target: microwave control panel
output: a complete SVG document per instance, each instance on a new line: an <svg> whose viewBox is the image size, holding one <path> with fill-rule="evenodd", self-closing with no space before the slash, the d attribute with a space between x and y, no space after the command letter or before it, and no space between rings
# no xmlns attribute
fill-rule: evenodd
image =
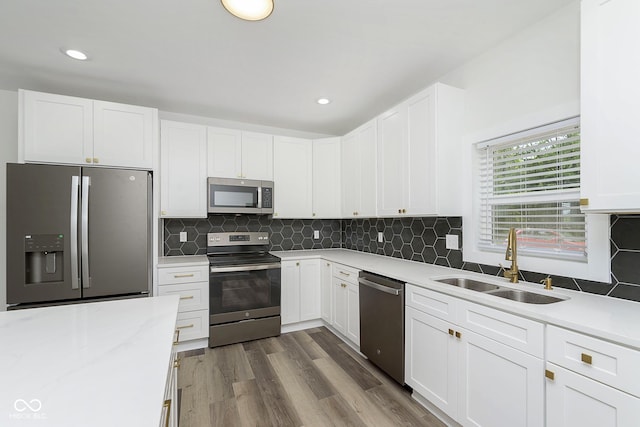
<svg viewBox="0 0 640 427"><path fill-rule="evenodd" d="M273 188L267 187L263 187L262 190L262 208L273 208Z"/></svg>

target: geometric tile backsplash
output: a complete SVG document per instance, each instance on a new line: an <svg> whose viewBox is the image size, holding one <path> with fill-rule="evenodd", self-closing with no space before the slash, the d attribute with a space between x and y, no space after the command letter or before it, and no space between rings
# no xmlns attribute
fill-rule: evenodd
<svg viewBox="0 0 640 427"><path fill-rule="evenodd" d="M391 218L366 218L335 220L294 220L272 219L265 215L211 215L206 219L169 219L164 221L164 256L206 254L206 232L267 231L271 236L271 250L295 250L299 249L344 248L494 275L501 275L503 271L497 266L462 262L462 250L446 250L445 234L459 235L459 244L462 245L462 219L458 217L413 217ZM551 275L555 286L631 300L640 301L640 215L611 215L610 230L612 284ZM548 275L544 272L520 271L521 281L538 282ZM187 231L187 242L179 242L180 231ZM313 230L320 230L320 239L313 239ZM378 232L383 232L383 243L378 243Z"/></svg>

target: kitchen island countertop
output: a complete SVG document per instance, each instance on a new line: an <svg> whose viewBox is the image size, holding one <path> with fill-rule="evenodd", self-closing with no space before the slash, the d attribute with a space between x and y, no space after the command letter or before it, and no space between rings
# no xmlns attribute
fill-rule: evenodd
<svg viewBox="0 0 640 427"><path fill-rule="evenodd" d="M0 426L106 426L158 426L162 415L166 381L171 357L179 299L177 295L130 299L0 312L0 422Z"/></svg>

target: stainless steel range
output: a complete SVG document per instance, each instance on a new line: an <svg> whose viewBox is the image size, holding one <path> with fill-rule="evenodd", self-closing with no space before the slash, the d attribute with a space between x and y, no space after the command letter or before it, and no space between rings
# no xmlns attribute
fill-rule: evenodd
<svg viewBox="0 0 640 427"><path fill-rule="evenodd" d="M235 232L233 233L209 233L207 250L210 266L209 282L210 292L210 318L209 347L214 347L267 337L280 335L281 325L280 309L281 293L281 278L280 259L268 253L269 235L265 232Z"/></svg>

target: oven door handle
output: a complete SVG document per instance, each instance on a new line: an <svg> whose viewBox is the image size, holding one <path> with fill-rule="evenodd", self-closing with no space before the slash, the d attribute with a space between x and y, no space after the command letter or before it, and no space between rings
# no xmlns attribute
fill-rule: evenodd
<svg viewBox="0 0 640 427"><path fill-rule="evenodd" d="M277 269L281 267L281 263L274 263L270 264L250 265L242 266L220 267L210 267L210 272L213 273L234 272L243 271L251 271L262 270Z"/></svg>

